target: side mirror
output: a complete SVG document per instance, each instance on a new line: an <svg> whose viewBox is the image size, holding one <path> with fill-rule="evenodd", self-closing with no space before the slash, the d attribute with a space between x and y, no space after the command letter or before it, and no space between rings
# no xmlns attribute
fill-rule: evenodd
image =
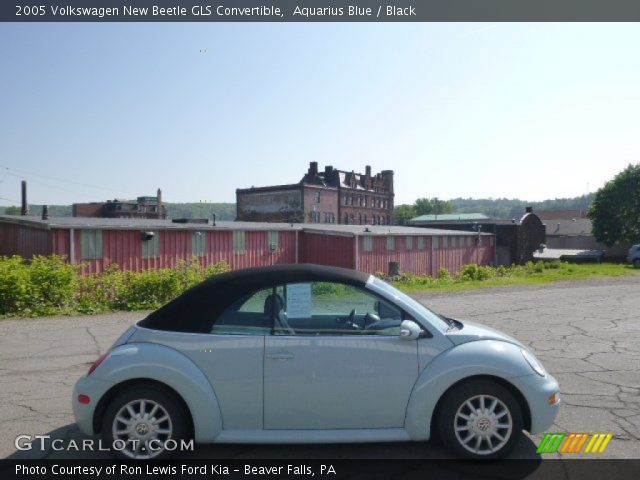
<svg viewBox="0 0 640 480"><path fill-rule="evenodd" d="M419 338L422 331L421 327L415 322L411 320L403 320L400 326L400 338L407 340L416 340Z"/></svg>

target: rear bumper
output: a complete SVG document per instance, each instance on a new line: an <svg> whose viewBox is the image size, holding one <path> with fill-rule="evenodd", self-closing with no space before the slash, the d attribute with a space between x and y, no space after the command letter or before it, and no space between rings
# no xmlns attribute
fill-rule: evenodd
<svg viewBox="0 0 640 480"><path fill-rule="evenodd" d="M544 377L534 373L534 374L516 378L514 382L520 391L524 396L529 406L531 417L531 424L529 432L533 434L544 432L552 426L559 412L561 401L559 400L554 404L549 403L550 397L554 394L559 394L559 386L557 381L552 376L548 374Z"/></svg>

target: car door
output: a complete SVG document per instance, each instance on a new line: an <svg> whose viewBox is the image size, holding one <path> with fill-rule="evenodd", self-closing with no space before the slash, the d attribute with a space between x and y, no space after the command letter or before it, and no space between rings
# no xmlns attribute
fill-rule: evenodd
<svg viewBox="0 0 640 480"><path fill-rule="evenodd" d="M366 290L347 285L322 282L284 285L278 293L282 298L275 313L276 323L272 335L265 337L264 389L264 429L338 429L393 428L403 427L407 403L418 374L417 341L402 339L399 335L403 312L394 305Z"/></svg>
<svg viewBox="0 0 640 480"><path fill-rule="evenodd" d="M228 307L219 317L214 320L209 334L181 334L185 338L182 342L173 341L172 347L181 351L191 358L204 373L213 387L221 409L223 428L227 430L258 430L263 428L263 381L264 337L270 334L272 327L271 306L265 304L273 292L273 288L267 288L252 293L240 298Z"/></svg>

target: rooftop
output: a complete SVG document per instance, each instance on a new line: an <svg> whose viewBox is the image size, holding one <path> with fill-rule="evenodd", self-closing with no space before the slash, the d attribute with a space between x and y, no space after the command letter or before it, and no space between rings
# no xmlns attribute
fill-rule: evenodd
<svg viewBox="0 0 640 480"><path fill-rule="evenodd" d="M454 235L458 236L477 235L473 232L456 231L437 229L396 226L367 225L316 224L251 222L229 221L217 221L215 227L211 221L207 223L175 223L169 219L111 218L83 217L51 217L44 221L39 216L0 215L0 223L13 223L43 229L70 229L141 230L191 230L195 231L212 230L286 230L312 232L326 232L351 236L358 235Z"/></svg>
<svg viewBox="0 0 640 480"><path fill-rule="evenodd" d="M583 218L569 219L559 218L561 219L550 219L544 220L546 231L546 235L555 236L592 236L592 224L590 219Z"/></svg>
<svg viewBox="0 0 640 480"><path fill-rule="evenodd" d="M484 214L480 213L453 213L451 214L445 214L435 215L431 214L418 216L411 219L410 222L420 222L443 221L461 221L484 220L490 218Z"/></svg>

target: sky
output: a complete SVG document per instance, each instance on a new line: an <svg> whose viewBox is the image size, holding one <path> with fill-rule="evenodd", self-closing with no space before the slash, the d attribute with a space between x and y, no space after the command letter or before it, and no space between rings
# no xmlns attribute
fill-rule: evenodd
<svg viewBox="0 0 640 480"><path fill-rule="evenodd" d="M28 180L30 203L64 204L151 195L161 186L165 202L234 202L236 188L298 182L312 161L349 171L394 169L396 204L409 203L420 197L518 198L531 201L580 195L596 190L628 164L640 162L640 24L517 23L307 24L212 23L5 24L0 29L0 205L19 204L21 179Z"/></svg>

